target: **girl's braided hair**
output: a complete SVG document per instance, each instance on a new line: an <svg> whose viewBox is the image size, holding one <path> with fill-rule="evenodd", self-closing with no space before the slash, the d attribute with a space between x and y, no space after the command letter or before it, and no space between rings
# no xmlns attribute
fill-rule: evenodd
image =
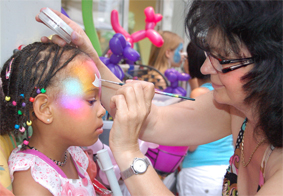
<svg viewBox="0 0 283 196"><path fill-rule="evenodd" d="M0 134L3 135L13 131L15 135L25 130L26 136L24 140L28 141L29 137L28 126L31 126L30 112L32 111L33 103L33 98L39 93L45 93L48 87L55 86L59 83L59 79L55 75L68 65L68 63L74 59L78 54L84 53L75 47L68 45L61 47L53 43L47 43L35 42L25 47L20 51L17 52L6 61L1 71L2 88L3 94L1 91L1 109L0 113L1 121ZM10 75L6 76L10 70ZM25 150L25 145L22 146Z"/></svg>

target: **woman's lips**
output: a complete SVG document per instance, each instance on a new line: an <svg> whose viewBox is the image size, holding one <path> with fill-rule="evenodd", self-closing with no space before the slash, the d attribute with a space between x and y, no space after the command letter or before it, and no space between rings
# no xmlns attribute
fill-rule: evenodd
<svg viewBox="0 0 283 196"><path fill-rule="evenodd" d="M215 89L223 87L223 85L219 85L214 83L212 83L213 88Z"/></svg>

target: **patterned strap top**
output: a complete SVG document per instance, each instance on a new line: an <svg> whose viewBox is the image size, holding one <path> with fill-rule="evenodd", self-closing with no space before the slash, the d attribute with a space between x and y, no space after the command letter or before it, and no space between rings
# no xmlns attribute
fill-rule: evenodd
<svg viewBox="0 0 283 196"><path fill-rule="evenodd" d="M230 159L229 164L229 166L226 173L224 177L222 193L223 196L234 196L238 195L237 182L238 169L240 164L240 156L241 152L240 147L242 142L243 136L243 134L245 130L247 119L243 122L243 123L237 139L234 154ZM270 155L274 148L271 144L266 150L261 163L260 172L259 182L257 191L259 191L262 186L263 186L265 177L265 167Z"/></svg>

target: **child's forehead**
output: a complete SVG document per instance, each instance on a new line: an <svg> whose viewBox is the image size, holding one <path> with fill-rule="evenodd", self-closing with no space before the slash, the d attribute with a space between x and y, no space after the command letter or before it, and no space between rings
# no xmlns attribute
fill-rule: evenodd
<svg viewBox="0 0 283 196"><path fill-rule="evenodd" d="M75 75L81 77L94 77L95 75L99 77L100 79L100 74L95 64L92 60L89 59L85 60L75 59L72 63L72 65L70 69L70 75Z"/></svg>
<svg viewBox="0 0 283 196"><path fill-rule="evenodd" d="M72 63L68 72L67 73L67 78L76 78L83 86L85 91L86 90L90 88L100 88L100 74L95 64L92 60L85 60L75 59Z"/></svg>

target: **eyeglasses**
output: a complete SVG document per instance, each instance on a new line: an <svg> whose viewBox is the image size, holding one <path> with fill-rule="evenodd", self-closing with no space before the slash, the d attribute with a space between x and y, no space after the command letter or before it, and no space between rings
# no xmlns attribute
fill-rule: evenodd
<svg viewBox="0 0 283 196"><path fill-rule="evenodd" d="M254 57L245 58L239 59L233 59L227 60L221 59L213 55L209 52L204 52L206 56L209 60L213 67L218 71L224 73L226 73L237 69L254 63ZM240 62L240 64L233 65L229 67L225 68L224 69L222 65L236 63L237 63Z"/></svg>

